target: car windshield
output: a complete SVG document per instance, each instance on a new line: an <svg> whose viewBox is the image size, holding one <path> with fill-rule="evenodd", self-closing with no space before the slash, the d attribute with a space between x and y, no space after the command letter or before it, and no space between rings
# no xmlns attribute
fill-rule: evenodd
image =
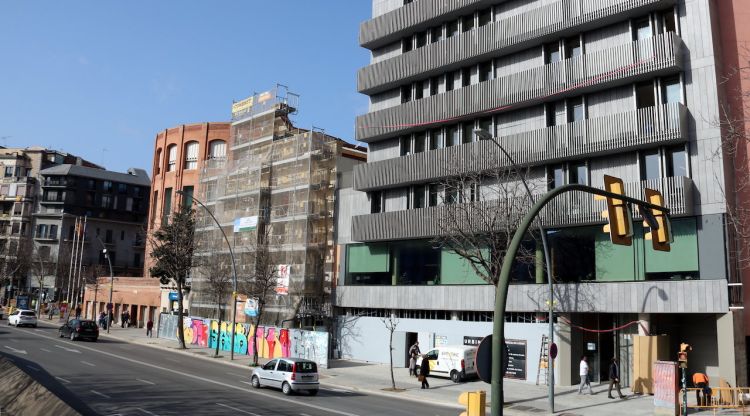
<svg viewBox="0 0 750 416"><path fill-rule="evenodd" d="M81 327L88 329L97 328L97 325L92 321L82 321L81 323Z"/></svg>
<svg viewBox="0 0 750 416"><path fill-rule="evenodd" d="M296 365L296 372L299 373L315 373L317 372L317 368L316 363L312 362L297 362Z"/></svg>
<svg viewBox="0 0 750 416"><path fill-rule="evenodd" d="M25 316L35 316L35 312L31 311L24 311L20 313L22 314L20 315Z"/></svg>

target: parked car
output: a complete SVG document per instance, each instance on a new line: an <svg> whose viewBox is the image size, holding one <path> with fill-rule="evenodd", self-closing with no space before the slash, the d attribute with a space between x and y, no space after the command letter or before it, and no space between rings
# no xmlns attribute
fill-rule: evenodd
<svg viewBox="0 0 750 416"><path fill-rule="evenodd" d="M281 389L284 394L289 395L295 392L305 391L312 395L317 395L319 388L319 378L317 370L317 364L310 360L295 358L279 358L270 361L261 367L254 369L251 378L251 385L256 388L267 386Z"/></svg>
<svg viewBox="0 0 750 416"><path fill-rule="evenodd" d="M425 354L426 358L430 361L430 376L441 376L450 377L453 382L458 383L466 379L477 375L476 370L475 361L476 353L478 348L469 346L445 346L434 348ZM419 357L416 364L417 376L420 372L420 367L423 357Z"/></svg>
<svg viewBox="0 0 750 416"><path fill-rule="evenodd" d="M99 330L95 321L91 320L86 320L72 319L59 328L59 337L68 337L73 341L81 339L89 339L93 341L97 341L99 334Z"/></svg>
<svg viewBox="0 0 750 416"><path fill-rule="evenodd" d="M23 326L31 326L35 328L37 327L37 316L33 310L23 310L19 309L12 312L8 317L8 325Z"/></svg>

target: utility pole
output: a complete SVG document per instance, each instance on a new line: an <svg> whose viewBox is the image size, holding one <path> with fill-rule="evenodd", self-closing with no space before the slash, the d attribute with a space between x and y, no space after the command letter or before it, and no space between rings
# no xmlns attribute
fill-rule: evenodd
<svg viewBox="0 0 750 416"><path fill-rule="evenodd" d="M112 305L113 297L113 286L114 278L112 265L106 247L99 236L96 236L103 248L102 252L104 255L108 263L110 274L110 280L109 301L107 307L106 306L107 312L106 320L107 324L107 332L109 335L112 322L110 318L110 313L113 313L113 303Z"/></svg>

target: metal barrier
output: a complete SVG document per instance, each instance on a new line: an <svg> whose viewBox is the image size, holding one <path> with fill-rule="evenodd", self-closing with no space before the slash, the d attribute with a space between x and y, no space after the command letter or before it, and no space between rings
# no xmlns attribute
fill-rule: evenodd
<svg viewBox="0 0 750 416"><path fill-rule="evenodd" d="M732 410L744 415L750 415L750 387L740 387L736 388L728 387L710 387L710 395L705 395L702 388L687 388L688 399L687 406L688 410L693 409L697 411L713 411L713 415L722 410ZM683 407L682 396L684 389L681 389L679 393L679 401L681 411Z"/></svg>

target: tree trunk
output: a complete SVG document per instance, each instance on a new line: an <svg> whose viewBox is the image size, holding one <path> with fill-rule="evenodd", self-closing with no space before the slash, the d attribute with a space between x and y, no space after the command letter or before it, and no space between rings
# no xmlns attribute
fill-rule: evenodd
<svg viewBox="0 0 750 416"><path fill-rule="evenodd" d="M178 298L178 321L177 325L178 329L178 343L180 349L186 349L185 339L184 335L183 318L183 297L182 284L178 278L177 282Z"/></svg>
<svg viewBox="0 0 750 416"><path fill-rule="evenodd" d="M256 321L253 334L250 334L255 338L253 344L253 359L252 366L258 366L258 341L256 336L257 330L260 324L263 310L263 305L259 302L258 309L258 314L256 318Z"/></svg>
<svg viewBox="0 0 750 416"><path fill-rule="evenodd" d="M393 338L393 334L394 330L392 328L390 331L389 344L390 366L390 373L392 385L392 389L396 391L396 388L393 370L393 348L392 344Z"/></svg>
<svg viewBox="0 0 750 416"><path fill-rule="evenodd" d="M217 316L218 320L217 333L217 337L214 357L218 357L219 356L219 352L220 340L221 339L220 334L222 319L222 315L221 308L219 302L217 302Z"/></svg>

